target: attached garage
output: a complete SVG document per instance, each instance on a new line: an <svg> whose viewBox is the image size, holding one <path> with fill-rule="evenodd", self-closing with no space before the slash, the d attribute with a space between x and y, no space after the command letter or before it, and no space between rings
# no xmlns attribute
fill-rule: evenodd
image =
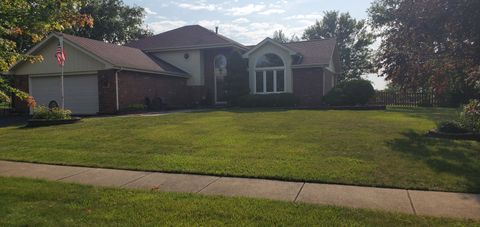
<svg viewBox="0 0 480 227"><path fill-rule="evenodd" d="M80 75L64 76L65 108L70 110L75 114L97 114L99 110L98 85L98 77L95 75ZM35 99L38 105L48 106L50 102L54 101L60 105L61 101L61 80L60 76L36 76L38 77L31 76L29 81L30 87L30 93Z"/></svg>
<svg viewBox="0 0 480 227"><path fill-rule="evenodd" d="M62 67L58 65L55 56L56 51L59 40L63 37L66 59L63 69L64 81L63 85L65 109L70 109L74 115L108 114L115 113L136 104L142 104L146 98L160 98L164 100L171 100L172 104L184 103L183 98L189 95L186 81L190 76L183 71L153 56L147 54L138 49L116 45L94 40L63 34L53 33L28 52L28 54L43 56L43 61L33 63L19 62L10 69L9 73L17 77L19 84L28 84L28 86L15 86L32 95L38 106L48 106L54 100L60 107L62 102L62 88L61 77ZM24 106L23 110L28 111L23 102L16 106Z"/></svg>

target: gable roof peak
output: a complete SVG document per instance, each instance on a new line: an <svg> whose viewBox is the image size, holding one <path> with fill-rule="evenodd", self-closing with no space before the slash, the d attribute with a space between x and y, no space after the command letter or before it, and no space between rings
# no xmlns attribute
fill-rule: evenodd
<svg viewBox="0 0 480 227"><path fill-rule="evenodd" d="M93 57L97 60L105 64L105 68L119 68L140 70L167 75L176 75L186 77L190 76L179 69L153 58L142 51L140 49L113 44L102 41L60 33L52 33L34 47L28 52L29 54L36 53L52 39L57 39L62 35L65 43L74 48L84 52ZM20 61L10 68L10 71L14 70L20 64L26 61Z"/></svg>
<svg viewBox="0 0 480 227"><path fill-rule="evenodd" d="M125 45L128 46L141 49L145 51L164 51L180 49L200 49L233 46L242 49L246 49L246 47L239 43L215 32L199 25L188 25L151 36L131 42Z"/></svg>
<svg viewBox="0 0 480 227"><path fill-rule="evenodd" d="M246 58L251 54L267 43L271 43L280 48L285 50L291 55L298 55L298 52L279 42L269 37L267 37L259 43L251 48L244 54L243 55L244 58Z"/></svg>

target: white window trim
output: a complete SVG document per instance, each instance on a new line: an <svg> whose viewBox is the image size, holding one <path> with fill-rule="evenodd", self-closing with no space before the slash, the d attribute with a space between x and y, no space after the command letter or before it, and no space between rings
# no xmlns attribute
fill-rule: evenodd
<svg viewBox="0 0 480 227"><path fill-rule="evenodd" d="M257 68L255 69L254 88L254 94L272 94L287 93L286 90L286 84L287 86L286 79L286 67L267 67L263 68ZM284 86L283 91L277 91L277 71L281 71L279 70L283 70ZM266 77L267 71L273 71L273 92L267 92L267 75ZM263 81L263 92L258 92L257 89L257 75L258 71L262 73Z"/></svg>

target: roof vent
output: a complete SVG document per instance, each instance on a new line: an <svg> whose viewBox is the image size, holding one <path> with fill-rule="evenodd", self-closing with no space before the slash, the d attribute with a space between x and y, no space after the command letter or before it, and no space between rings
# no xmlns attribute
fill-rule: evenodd
<svg viewBox="0 0 480 227"><path fill-rule="evenodd" d="M217 25L215 28L215 33L218 34L219 27Z"/></svg>

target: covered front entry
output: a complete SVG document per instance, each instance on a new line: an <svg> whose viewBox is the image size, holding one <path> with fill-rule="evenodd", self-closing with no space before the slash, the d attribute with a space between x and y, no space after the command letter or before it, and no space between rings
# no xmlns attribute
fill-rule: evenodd
<svg viewBox="0 0 480 227"><path fill-rule="evenodd" d="M225 104L227 101L227 94L225 83L225 77L228 75L227 70L227 60L225 56L223 55L217 55L214 60L214 77L215 77L214 81L215 89L215 104Z"/></svg>
<svg viewBox="0 0 480 227"><path fill-rule="evenodd" d="M88 115L93 114L97 114L99 110L98 87L98 77L95 75L74 75L64 76L65 108L71 110L73 114ZM29 92L34 98L37 104L37 105L48 106L52 101L56 102L60 107L61 103L61 81L60 76L30 76L29 88L30 92Z"/></svg>

